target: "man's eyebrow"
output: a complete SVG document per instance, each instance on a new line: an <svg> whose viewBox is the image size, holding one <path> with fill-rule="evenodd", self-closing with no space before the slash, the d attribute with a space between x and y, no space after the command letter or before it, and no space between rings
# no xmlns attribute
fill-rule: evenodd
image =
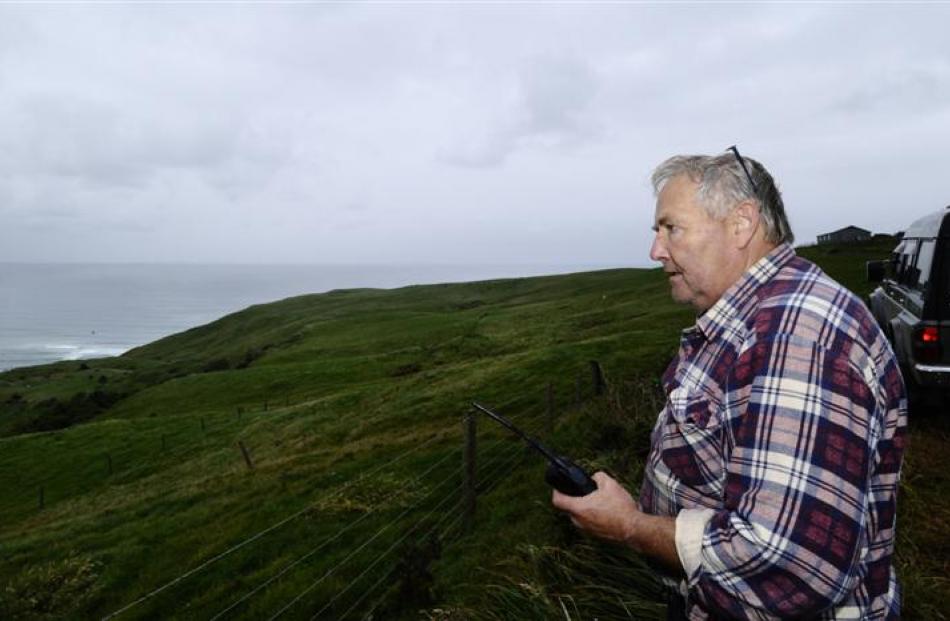
<svg viewBox="0 0 950 621"><path fill-rule="evenodd" d="M670 223L670 219L666 216L661 216L651 228L653 231L657 231L660 226L665 226Z"/></svg>

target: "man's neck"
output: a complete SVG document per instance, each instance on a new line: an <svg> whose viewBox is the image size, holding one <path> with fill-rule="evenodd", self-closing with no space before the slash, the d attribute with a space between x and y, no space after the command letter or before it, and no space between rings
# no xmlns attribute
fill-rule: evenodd
<svg viewBox="0 0 950 621"><path fill-rule="evenodd" d="M760 260L774 250L779 245L758 237L751 241L745 250L743 261L744 265L742 273L747 271Z"/></svg>

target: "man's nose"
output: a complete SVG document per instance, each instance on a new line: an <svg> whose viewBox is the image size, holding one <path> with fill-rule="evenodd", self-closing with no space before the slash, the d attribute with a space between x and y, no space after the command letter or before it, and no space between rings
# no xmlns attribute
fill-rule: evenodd
<svg viewBox="0 0 950 621"><path fill-rule="evenodd" d="M664 244L661 240L659 233L655 233L649 256L652 260L660 262L669 257Z"/></svg>

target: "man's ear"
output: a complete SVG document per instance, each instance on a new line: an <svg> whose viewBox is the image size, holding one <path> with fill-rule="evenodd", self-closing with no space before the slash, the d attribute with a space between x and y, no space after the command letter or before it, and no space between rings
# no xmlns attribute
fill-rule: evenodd
<svg viewBox="0 0 950 621"><path fill-rule="evenodd" d="M761 223L761 214L758 205L752 201L747 200L740 203L734 207L731 216L731 226L738 248L745 248L753 239Z"/></svg>

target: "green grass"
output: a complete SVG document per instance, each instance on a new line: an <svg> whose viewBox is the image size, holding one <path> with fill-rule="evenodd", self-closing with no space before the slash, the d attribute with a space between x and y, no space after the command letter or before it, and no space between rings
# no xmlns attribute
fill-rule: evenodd
<svg viewBox="0 0 950 621"><path fill-rule="evenodd" d="M691 322L690 310L672 304L663 274L656 270L609 270L585 274L374 290L349 290L299 297L254 307L113 358L18 369L0 376L0 617L32 619L95 618L111 613L276 523L287 522L127 611L123 618L209 618L268 581L272 581L225 617L266 618L303 594L282 618L307 618L332 601L323 617L338 618L355 604L351 619L377 602L377 618L652 618L663 613L640 559L581 539L549 506L542 464L501 431L479 420L479 498L473 530L463 534L457 511L461 481L462 417L476 396L592 468L607 468L636 489L657 401L656 379L674 351L680 330ZM899 566L906 590L906 618L939 618L947 596L947 481L938 458L948 430L942 418L913 427L900 514ZM863 260L887 256L892 244L878 243L846 248L801 250L863 296ZM590 359L602 363L612 387L608 397L590 399ZM546 385L553 383L559 416L553 431L544 422ZM254 468L247 468L237 443L249 449ZM578 377L585 395L581 408L574 405ZM445 533L439 542L426 534Z"/></svg>

